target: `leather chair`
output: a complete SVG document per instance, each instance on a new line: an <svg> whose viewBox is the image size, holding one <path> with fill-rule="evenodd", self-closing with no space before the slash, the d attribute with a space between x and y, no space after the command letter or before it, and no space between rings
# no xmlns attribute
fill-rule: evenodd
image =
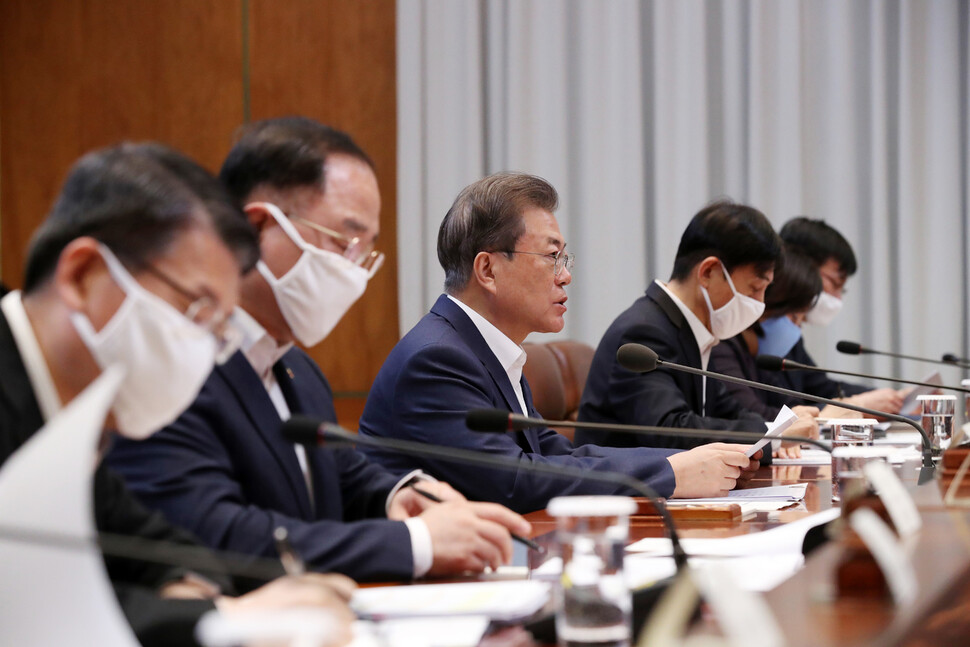
<svg viewBox="0 0 970 647"><path fill-rule="evenodd" d="M544 418L556 420L576 420L581 397L594 353L594 349L585 343L567 340L544 343L524 343L523 347L527 354L527 361L522 372L530 386L535 407ZM572 441L575 429L566 428L553 428Z"/></svg>

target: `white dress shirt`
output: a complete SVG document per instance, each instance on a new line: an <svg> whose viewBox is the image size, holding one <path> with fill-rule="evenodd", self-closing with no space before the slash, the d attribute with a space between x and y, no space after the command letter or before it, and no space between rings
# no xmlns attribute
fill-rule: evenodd
<svg viewBox="0 0 970 647"><path fill-rule="evenodd" d="M525 350L509 338L490 322L477 312L451 295L447 296L466 313L485 340L488 346L504 369L510 381L519 405L521 414L528 415L521 386L522 370L527 358Z"/></svg>
<svg viewBox="0 0 970 647"><path fill-rule="evenodd" d="M240 349L260 378L281 420L287 421L292 415L272 368L292 347L291 343L279 345L257 321L242 308L236 308L235 318L243 335L242 343ZM412 548L414 577L421 577L429 571L433 562L433 548L430 533L424 521L416 516L404 521L409 531ZM294 447L304 478L311 505L315 505L311 474L305 448L300 444L295 444ZM415 478L433 480L418 469L402 478L391 491L386 499L385 510L389 509L392 499L403 486Z"/></svg>
<svg viewBox="0 0 970 647"><path fill-rule="evenodd" d="M8 322L15 342L22 359L42 416L46 423L63 408L48 366L22 303L22 295L20 291L11 291L0 300L0 308Z"/></svg>
<svg viewBox="0 0 970 647"><path fill-rule="evenodd" d="M701 359L701 368L707 371L710 354L713 348L718 343L718 339L714 336L692 310L688 307L661 281L655 279L655 283L665 291L685 317L693 334L699 350ZM706 376L702 376L702 415L706 415Z"/></svg>

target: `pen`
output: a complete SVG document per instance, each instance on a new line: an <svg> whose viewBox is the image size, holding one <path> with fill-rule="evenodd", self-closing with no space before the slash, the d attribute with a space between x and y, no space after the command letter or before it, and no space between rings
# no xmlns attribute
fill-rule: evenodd
<svg viewBox="0 0 970 647"><path fill-rule="evenodd" d="M273 535L277 551L280 557L280 561L287 575L294 576L298 576L305 573L305 565L302 559L296 552L290 543L288 537L288 530L283 526L278 526L274 531Z"/></svg>
<svg viewBox="0 0 970 647"><path fill-rule="evenodd" d="M535 542L527 538L511 533L511 538L516 541L541 554L546 552L544 548ZM439 503L443 502L441 498L427 491L420 488L413 484L409 486L420 495L434 502Z"/></svg>

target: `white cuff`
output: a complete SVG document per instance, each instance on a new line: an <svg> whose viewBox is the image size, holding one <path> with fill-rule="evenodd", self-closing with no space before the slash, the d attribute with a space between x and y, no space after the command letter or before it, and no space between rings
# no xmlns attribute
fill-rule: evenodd
<svg viewBox="0 0 970 647"><path fill-rule="evenodd" d="M413 481L418 481L435 482L438 480L426 474L421 469L416 469L402 477L392 489L386 498L385 507L385 516L389 513L391 503L394 497L402 487L409 485Z"/></svg>
<svg viewBox="0 0 970 647"><path fill-rule="evenodd" d="M430 570L433 562L433 552L432 539L426 523L418 517L412 517L403 521L409 529L413 559L413 570L414 578L420 578Z"/></svg>

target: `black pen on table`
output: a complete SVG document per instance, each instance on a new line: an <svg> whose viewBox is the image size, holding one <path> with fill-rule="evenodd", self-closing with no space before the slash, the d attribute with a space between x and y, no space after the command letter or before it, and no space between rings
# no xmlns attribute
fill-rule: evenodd
<svg viewBox="0 0 970 647"><path fill-rule="evenodd" d="M513 540L518 542L539 553L545 553L545 549L534 541L516 534L514 533L510 533ZM408 485L420 495L434 502L439 503L444 502L441 498L413 484Z"/></svg>
<svg viewBox="0 0 970 647"><path fill-rule="evenodd" d="M296 576L303 575L306 571L305 563L289 542L288 535L288 530L283 526L278 526L274 531L273 535L277 551L282 565L286 574L292 576Z"/></svg>

